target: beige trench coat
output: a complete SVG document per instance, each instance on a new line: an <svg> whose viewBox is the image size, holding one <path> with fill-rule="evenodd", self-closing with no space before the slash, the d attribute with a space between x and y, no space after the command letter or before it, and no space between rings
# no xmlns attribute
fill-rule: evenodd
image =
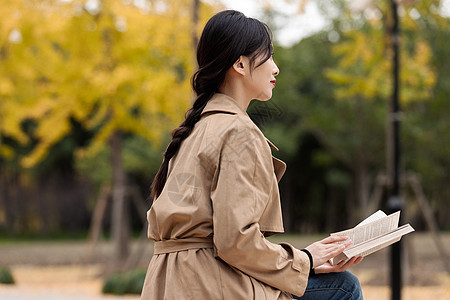
<svg viewBox="0 0 450 300"><path fill-rule="evenodd" d="M148 237L155 242L155 251L148 268L141 298L146 300L219 299L233 300L244 299L291 299L290 294L302 295L306 287L310 265L307 254L287 244L272 244L264 236L283 232L278 183L287 166L281 161L272 157L271 147L276 149L232 98L222 94L215 94L205 108L191 135L183 142L176 156L170 161L168 177L162 193L154 202L147 214L149 224Z"/></svg>

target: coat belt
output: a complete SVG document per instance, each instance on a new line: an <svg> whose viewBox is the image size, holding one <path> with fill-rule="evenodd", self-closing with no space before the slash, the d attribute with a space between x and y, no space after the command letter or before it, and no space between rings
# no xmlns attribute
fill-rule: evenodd
<svg viewBox="0 0 450 300"><path fill-rule="evenodd" d="M177 239L158 241L154 242L154 254L160 254L169 253L187 250L205 248L214 248L213 237L192 237L188 238Z"/></svg>

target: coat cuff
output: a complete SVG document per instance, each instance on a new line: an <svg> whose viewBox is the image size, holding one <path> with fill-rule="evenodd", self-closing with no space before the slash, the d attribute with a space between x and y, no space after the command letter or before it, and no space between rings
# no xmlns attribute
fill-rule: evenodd
<svg viewBox="0 0 450 300"><path fill-rule="evenodd" d="M313 268L313 259L312 255L308 250L304 248L305 249L301 249L301 251L307 254L310 262L310 269L309 274L310 276L315 274L315 272Z"/></svg>
<svg viewBox="0 0 450 300"><path fill-rule="evenodd" d="M285 248L290 248L293 256L292 268L299 273L298 280L295 286L296 286L295 291L288 291L292 294L298 296L302 296L306 289L309 275L310 271L310 261L308 255L304 252L296 248L291 245L286 243L280 244Z"/></svg>

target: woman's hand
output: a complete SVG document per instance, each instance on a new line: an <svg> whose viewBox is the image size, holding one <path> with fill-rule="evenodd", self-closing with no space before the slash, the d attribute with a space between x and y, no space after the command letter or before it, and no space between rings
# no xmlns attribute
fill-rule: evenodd
<svg viewBox="0 0 450 300"><path fill-rule="evenodd" d="M337 272L342 272L346 271L350 267L360 263L363 259L363 257L352 257L351 259L346 262L347 261L342 261L336 265L331 265L329 261L319 266L314 269L315 274L319 274Z"/></svg>
<svg viewBox="0 0 450 300"><path fill-rule="evenodd" d="M350 247L351 241L347 237L337 236L330 236L320 241L313 243L305 248L311 253L313 260L313 268L315 268L322 265L328 261L332 258L338 255L344 251L349 245ZM338 242L345 242L343 243L336 243Z"/></svg>

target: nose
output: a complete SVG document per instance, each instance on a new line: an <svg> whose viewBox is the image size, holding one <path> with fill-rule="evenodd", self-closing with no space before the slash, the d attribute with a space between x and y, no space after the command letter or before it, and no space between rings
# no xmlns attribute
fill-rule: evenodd
<svg viewBox="0 0 450 300"><path fill-rule="evenodd" d="M275 76L279 75L279 71L280 72L278 67L277 66L275 62L273 62L274 67L273 70L273 75Z"/></svg>

